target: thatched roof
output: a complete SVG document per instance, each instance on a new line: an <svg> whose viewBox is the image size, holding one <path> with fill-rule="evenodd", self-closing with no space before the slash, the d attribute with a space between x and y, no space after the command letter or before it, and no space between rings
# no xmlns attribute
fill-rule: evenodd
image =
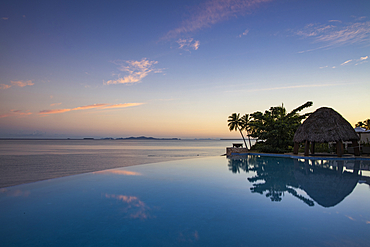
<svg viewBox="0 0 370 247"><path fill-rule="evenodd" d="M306 141L322 143L327 142L348 141L355 140L359 140L359 137L356 133L353 128L348 121L344 119L341 115L334 110L326 107L322 107L318 109L307 118L297 130L294 136L294 142L302 142Z"/></svg>

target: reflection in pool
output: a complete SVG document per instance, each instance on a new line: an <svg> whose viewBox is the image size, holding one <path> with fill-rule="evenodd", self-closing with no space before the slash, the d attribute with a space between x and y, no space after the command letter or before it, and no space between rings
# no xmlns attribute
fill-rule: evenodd
<svg viewBox="0 0 370 247"><path fill-rule="evenodd" d="M116 169L61 178L0 189L0 237L2 246L369 246L370 218L370 199L368 162L312 161L283 158L248 156L242 156L231 159L219 157L167 162Z"/></svg>
<svg viewBox="0 0 370 247"><path fill-rule="evenodd" d="M357 160L346 161L344 160L316 160L282 159L268 159L257 156L235 156L229 158L229 169L234 173L240 173L241 170L247 173L254 172L256 175L247 179L254 185L250 188L252 193L266 194L272 201L281 201L284 194L286 192L292 195L310 206L314 206L314 201L324 207L332 207L339 203L353 191L356 186L358 181L363 181L369 185L370 177L360 175L361 171L360 169L361 165L365 161ZM307 198L297 193L296 189L301 189L305 191L310 198ZM344 170L344 165L353 169L353 171Z"/></svg>

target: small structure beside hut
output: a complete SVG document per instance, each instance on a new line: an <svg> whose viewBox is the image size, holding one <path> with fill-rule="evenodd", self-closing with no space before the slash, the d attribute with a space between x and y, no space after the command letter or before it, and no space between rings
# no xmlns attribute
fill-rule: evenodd
<svg viewBox="0 0 370 247"><path fill-rule="evenodd" d="M304 155L308 157L310 150L313 155L315 143L322 143L335 142L336 144L337 156L341 157L344 151L343 144L344 141L351 141L354 148L355 155L360 155L358 144L359 137L354 130L350 123L339 114L339 113L332 109L327 107L321 107L309 116L300 126L295 133L293 140L294 142L294 149L293 153L298 155L299 143L305 143L305 148Z"/></svg>

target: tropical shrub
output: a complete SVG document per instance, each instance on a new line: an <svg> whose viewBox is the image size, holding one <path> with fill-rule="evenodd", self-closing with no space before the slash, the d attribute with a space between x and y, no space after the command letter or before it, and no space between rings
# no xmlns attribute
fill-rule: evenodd
<svg viewBox="0 0 370 247"><path fill-rule="evenodd" d="M288 113L283 105L281 106L272 107L263 113L258 111L250 114L251 118L249 122L250 136L261 140L254 145L253 149L264 152L271 152L282 153L291 151L294 144L293 141L294 134L297 129L303 120L308 117L311 113L307 113L301 116L299 112L308 107L313 106L312 102L309 101Z"/></svg>

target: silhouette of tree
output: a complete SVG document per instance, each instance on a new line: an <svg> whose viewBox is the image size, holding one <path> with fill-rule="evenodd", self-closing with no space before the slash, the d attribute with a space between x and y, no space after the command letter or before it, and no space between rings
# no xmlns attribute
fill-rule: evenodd
<svg viewBox="0 0 370 247"><path fill-rule="evenodd" d="M312 106L313 103L309 101L293 110L291 112L287 113L284 105L280 106L272 107L268 110L263 113L258 111L251 114L252 120L249 121L249 127L252 131L251 136L263 141L257 143L256 148L264 152L276 152L281 153L285 152L290 151L290 146L293 146L293 140L294 134L297 129L301 123L301 121L310 115L310 113L302 115L297 113L308 107Z"/></svg>
<svg viewBox="0 0 370 247"><path fill-rule="evenodd" d="M248 148L244 137L242 131L243 127L243 123L240 117L240 114L238 113L234 113L228 117L228 126L230 131L236 130L235 131L239 130L240 133L242 137L246 148Z"/></svg>
<svg viewBox="0 0 370 247"><path fill-rule="evenodd" d="M366 130L370 130L370 119L366 119L368 120L364 120L363 122L359 121L360 122L356 123L355 127L362 127L368 129Z"/></svg>

